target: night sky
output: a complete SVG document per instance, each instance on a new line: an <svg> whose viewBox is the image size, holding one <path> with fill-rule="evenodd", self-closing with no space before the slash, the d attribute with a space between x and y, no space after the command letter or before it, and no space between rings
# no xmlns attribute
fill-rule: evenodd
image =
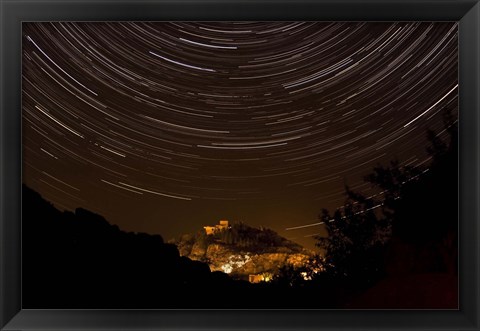
<svg viewBox="0 0 480 331"><path fill-rule="evenodd" d="M266 22L184 22L96 23L23 23L23 181L62 211L82 207L100 214L124 230L161 234L166 239L200 229L221 219L268 227L311 248L314 241L311 236L322 231L322 225L286 230L317 222L322 208L333 210L344 205L344 185L369 195L376 193L362 179L376 166L397 158L403 165L428 165L426 129L443 130L442 112L448 108L458 114L458 27L456 23Z"/></svg>

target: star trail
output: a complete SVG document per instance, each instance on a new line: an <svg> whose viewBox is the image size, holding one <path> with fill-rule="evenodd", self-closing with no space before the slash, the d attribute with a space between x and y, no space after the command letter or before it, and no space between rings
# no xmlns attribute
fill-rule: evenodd
<svg viewBox="0 0 480 331"><path fill-rule="evenodd" d="M453 22L42 22L23 23L22 75L23 181L60 209L72 210L81 207L97 212L124 230L161 234L166 239L200 229L204 225L217 223L219 219L240 220L254 226L266 226L307 246L313 243L312 235L323 229L317 217L323 207L332 210L344 205L344 185L367 194L379 194L362 180L375 166L397 158L402 165L418 166L428 164L426 130L432 129L445 135L441 113L448 108L458 115L458 24Z"/></svg>

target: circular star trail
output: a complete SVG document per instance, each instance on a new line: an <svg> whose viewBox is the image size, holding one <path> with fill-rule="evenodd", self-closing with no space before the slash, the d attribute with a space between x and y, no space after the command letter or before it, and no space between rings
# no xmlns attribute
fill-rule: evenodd
<svg viewBox="0 0 480 331"><path fill-rule="evenodd" d="M402 165L428 165L426 129L443 130L442 114L447 108L458 114L458 25L452 22L350 23L322 22L98 22L92 23L45 22L23 24L23 181L61 209L87 208L102 215L125 230L159 233L167 238L195 230L224 218L269 227L285 235L284 228L302 226L314 222L322 208L336 209L344 203L344 186L367 193L372 190L362 179L375 166L397 158ZM320 229L306 227L296 240L308 245L306 237Z"/></svg>

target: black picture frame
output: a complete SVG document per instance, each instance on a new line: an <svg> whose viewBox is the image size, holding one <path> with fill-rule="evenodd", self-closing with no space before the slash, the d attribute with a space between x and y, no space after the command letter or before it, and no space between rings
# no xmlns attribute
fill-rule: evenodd
<svg viewBox="0 0 480 331"><path fill-rule="evenodd" d="M480 234L479 229L479 180L480 40L480 5L478 0L369 0L365 1L343 0L332 1L290 0L222 0L116 0L106 1L84 0L0 0L1 47L0 164L0 228L1 232L0 265L0 330L49 330L74 329L95 330L106 329L151 330L230 329L241 330L346 329L417 329L480 330L479 300L480 296L479 273ZM460 239L459 280L460 310L452 310L257 310L128 310L124 311L102 310L23 310L21 304L21 129L21 21L125 21L218 20L272 20L291 21L298 20L323 21L459 21L459 91L460 109L459 132L460 148L459 171L459 232Z"/></svg>

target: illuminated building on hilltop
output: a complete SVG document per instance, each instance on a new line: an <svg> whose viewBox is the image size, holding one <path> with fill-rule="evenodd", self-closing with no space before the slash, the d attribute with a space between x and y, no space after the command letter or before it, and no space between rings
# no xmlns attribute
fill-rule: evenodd
<svg viewBox="0 0 480 331"><path fill-rule="evenodd" d="M220 220L218 225L212 226L204 226L204 228L206 232L207 235L212 235L218 231L225 230L229 228L228 220Z"/></svg>

